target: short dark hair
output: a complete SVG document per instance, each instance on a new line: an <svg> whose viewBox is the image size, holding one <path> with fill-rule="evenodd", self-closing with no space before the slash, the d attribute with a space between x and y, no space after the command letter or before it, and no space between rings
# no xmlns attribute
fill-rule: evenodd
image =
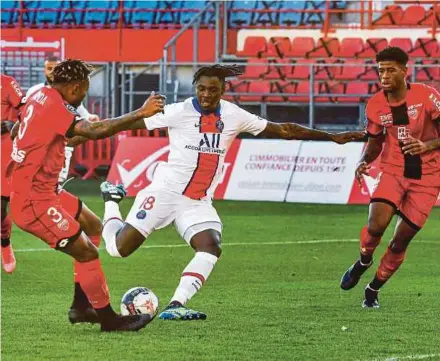
<svg viewBox="0 0 440 361"><path fill-rule="evenodd" d="M52 62L60 62L61 60L61 59L53 54L48 54L45 59L45 61Z"/></svg>
<svg viewBox="0 0 440 361"><path fill-rule="evenodd" d="M386 47L386 48L376 54L376 62L387 61L394 61L398 63L399 64L406 66L408 62L409 58L407 53L405 51L398 47Z"/></svg>
<svg viewBox="0 0 440 361"><path fill-rule="evenodd" d="M226 79L224 78L236 76L243 74L243 73L239 66L235 64L231 65L222 65L216 64L209 66L204 66L197 70L197 71L194 75L192 84L195 84L199 80L201 76L214 76L219 78L223 83Z"/></svg>
<svg viewBox="0 0 440 361"><path fill-rule="evenodd" d="M72 59L68 59L61 62L55 66L52 73L53 77L53 83L68 83L74 81L83 81L87 80L89 75L95 69L92 65L85 62L81 60Z"/></svg>

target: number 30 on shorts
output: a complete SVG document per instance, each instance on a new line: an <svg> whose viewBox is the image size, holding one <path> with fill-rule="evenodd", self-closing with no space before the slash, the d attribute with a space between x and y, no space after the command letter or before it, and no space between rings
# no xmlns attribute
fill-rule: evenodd
<svg viewBox="0 0 440 361"><path fill-rule="evenodd" d="M149 196L142 202L141 207L145 210L151 210L154 206L155 201L155 197L153 196Z"/></svg>

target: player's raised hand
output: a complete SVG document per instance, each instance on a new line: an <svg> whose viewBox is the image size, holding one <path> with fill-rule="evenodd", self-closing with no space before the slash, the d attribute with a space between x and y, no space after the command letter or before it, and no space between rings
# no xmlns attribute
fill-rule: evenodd
<svg viewBox="0 0 440 361"><path fill-rule="evenodd" d="M355 172L355 176L360 186L362 185L362 176L365 175L369 175L369 170L370 172L371 167L367 162L363 161L358 164Z"/></svg>
<svg viewBox="0 0 440 361"><path fill-rule="evenodd" d="M403 150L404 154L411 155L416 155L425 153L429 151L430 151L429 144L425 143L418 139L414 138L410 136L408 139L403 141L402 152Z"/></svg>
<svg viewBox="0 0 440 361"><path fill-rule="evenodd" d="M156 113L163 112L164 110L165 102L166 98L164 95L158 94L157 94L153 91L145 102L139 110L142 116L142 117L147 118L152 116L156 114Z"/></svg>
<svg viewBox="0 0 440 361"><path fill-rule="evenodd" d="M333 141L339 144L344 144L349 142L361 140L365 138L366 134L364 131L351 131L347 132L343 132L334 134L332 138Z"/></svg>

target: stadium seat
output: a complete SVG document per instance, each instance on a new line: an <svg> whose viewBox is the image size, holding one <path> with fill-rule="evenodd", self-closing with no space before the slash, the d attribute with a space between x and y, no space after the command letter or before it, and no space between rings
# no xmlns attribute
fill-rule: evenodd
<svg viewBox="0 0 440 361"><path fill-rule="evenodd" d="M325 20L326 1L304 1L304 10L307 10L302 14L301 23L303 25L312 25L323 24Z"/></svg>
<svg viewBox="0 0 440 361"><path fill-rule="evenodd" d="M310 59L296 59L296 61L294 65L291 73L287 74L286 73L286 78L289 79L296 79L300 80L309 79L311 70L309 65L317 63L314 60Z"/></svg>
<svg viewBox="0 0 440 361"><path fill-rule="evenodd" d="M335 80L353 80L358 79L359 76L365 72L365 62L362 60L346 60L343 65L342 70L341 72L335 75Z"/></svg>
<svg viewBox="0 0 440 361"><path fill-rule="evenodd" d="M363 39L359 38L344 38L341 42L338 50L333 56L340 58L351 58L356 57L358 53L361 53L364 47Z"/></svg>
<svg viewBox="0 0 440 361"><path fill-rule="evenodd" d="M391 6L386 6L382 13L377 19L373 20L373 25L399 25L401 22L403 15L403 11L401 7L399 6L393 5L389 5Z"/></svg>
<svg viewBox="0 0 440 361"><path fill-rule="evenodd" d="M157 5L156 1L124 1L124 23L133 27L150 28L153 26L155 20L156 10Z"/></svg>
<svg viewBox="0 0 440 361"><path fill-rule="evenodd" d="M278 59L270 62L267 74L264 75L264 78L270 80L284 79L290 75L292 71L292 66L291 59Z"/></svg>
<svg viewBox="0 0 440 361"><path fill-rule="evenodd" d="M285 54L289 54L291 49L291 43L290 38L286 37L271 37L268 43L267 50L267 51L262 53L262 56L267 57L279 57L284 58Z"/></svg>
<svg viewBox="0 0 440 361"><path fill-rule="evenodd" d="M416 40L416 41L413 48L408 54L412 57L430 57L434 54L435 54L439 46L437 39L433 38L420 38Z"/></svg>
<svg viewBox="0 0 440 361"><path fill-rule="evenodd" d="M251 82L249 85L248 92L251 93L256 93L258 94L250 95L243 95L239 96L239 100L243 102L262 102L266 95L262 95L265 93L271 94L271 85L270 81L265 81L261 80L257 82Z"/></svg>
<svg viewBox="0 0 440 361"><path fill-rule="evenodd" d="M268 71L268 59L250 58L246 66L244 74L239 76L241 80L242 79L258 79L264 76Z"/></svg>
<svg viewBox="0 0 440 361"><path fill-rule="evenodd" d="M285 56L296 58L302 58L306 57L308 53L312 51L315 47L315 42L313 38L311 37L297 37L293 39L291 49L289 53Z"/></svg>
<svg viewBox="0 0 440 361"><path fill-rule="evenodd" d="M35 15L35 22L38 27L54 27L60 23L61 14L63 13L65 2L63 1L39 1L39 8Z"/></svg>
<svg viewBox="0 0 440 361"><path fill-rule="evenodd" d="M101 28L106 27L112 25L110 24L116 25L118 21L119 17L118 6L119 6L118 1L89 1L87 5L87 10L84 16L84 25L90 27L96 27Z"/></svg>
<svg viewBox="0 0 440 361"><path fill-rule="evenodd" d="M341 69L341 67L336 64L339 63L339 59L333 58L334 59L329 58L324 61L318 61L314 73L314 79L317 80L325 80L323 81L333 80L336 74L340 73ZM337 66L330 66L332 65L336 65Z"/></svg>
<svg viewBox="0 0 440 361"><path fill-rule="evenodd" d="M438 24L440 23L440 6L438 5L431 7L428 12L425 13L425 17L421 22L422 25L433 26L434 16L436 16L437 25Z"/></svg>
<svg viewBox="0 0 440 361"><path fill-rule="evenodd" d="M299 1L285 1L281 9L283 11L279 13L279 25L288 27L300 25L301 21L301 14L299 11L303 9L303 4Z"/></svg>
<svg viewBox="0 0 440 361"><path fill-rule="evenodd" d="M18 1L2 1L1 4L1 23L2 27L13 26L14 24L18 22L19 14L19 5Z"/></svg>
<svg viewBox="0 0 440 361"><path fill-rule="evenodd" d="M400 24L401 25L416 25L420 23L424 20L426 16L425 9L423 6L415 5L411 5L406 8L401 19Z"/></svg>
<svg viewBox="0 0 440 361"><path fill-rule="evenodd" d="M434 80L435 81L440 81L440 66L436 60L424 60L423 63L420 63L416 65L416 81L421 81L421 82ZM433 67L428 67L425 65L433 65Z"/></svg>
<svg viewBox="0 0 440 361"><path fill-rule="evenodd" d="M291 96L288 98L289 102L298 103L308 103L310 100L310 82L308 81L298 82L296 89L296 96ZM320 85L317 83L315 83L314 88L314 94L318 94L319 93Z"/></svg>
<svg viewBox="0 0 440 361"><path fill-rule="evenodd" d="M307 55L312 58L325 58L333 56L333 54L336 54L339 49L339 40L336 38L320 38L318 41L316 48L311 51Z"/></svg>
<svg viewBox="0 0 440 361"><path fill-rule="evenodd" d="M246 37L244 44L243 50L236 53L237 56L248 57L260 57L262 53L266 51L267 49L267 43L265 37L261 36L248 36L250 37Z"/></svg>
<svg viewBox="0 0 440 361"><path fill-rule="evenodd" d="M226 92L235 93L248 93L249 83L250 82L237 79L233 79L235 80L227 81L226 84ZM228 94L223 96L223 99L230 101L234 101L237 102L239 97L240 96L228 95Z"/></svg>
<svg viewBox="0 0 440 361"><path fill-rule="evenodd" d="M408 52L413 48L411 39L407 38L394 38L390 40L389 46L393 46L398 47L405 51L406 52Z"/></svg>
<svg viewBox="0 0 440 361"><path fill-rule="evenodd" d="M256 9L264 11L255 12L251 25L256 26L279 26L279 13L272 10L279 10L283 3L284 2L278 1L272 1L267 0L263 1L257 1Z"/></svg>
<svg viewBox="0 0 440 361"><path fill-rule="evenodd" d="M349 97L338 97L337 100L340 103L359 103L365 100L365 98L369 97L369 88L368 83L364 82L348 82L347 84L346 82L345 94L348 95L353 95Z"/></svg>
<svg viewBox="0 0 440 361"><path fill-rule="evenodd" d="M387 47L388 43L387 39L383 38L370 38L365 41L364 49L358 54L358 58L375 58L377 52L381 51L382 50L386 47Z"/></svg>
<svg viewBox="0 0 440 361"><path fill-rule="evenodd" d="M229 14L229 26L233 28L249 27L253 19L254 12L251 10L255 10L257 5L257 1L235 1L231 2L231 6Z"/></svg>
<svg viewBox="0 0 440 361"><path fill-rule="evenodd" d="M296 88L297 84L290 81L277 81L279 82L272 83L271 93L279 93L288 94L290 93L295 94L296 92ZM273 96L268 96L265 101L272 102L287 102L288 100L288 95L282 96L275 95Z"/></svg>
<svg viewBox="0 0 440 361"><path fill-rule="evenodd" d="M360 80L377 81L379 80L377 65L373 63L366 63L365 66L365 72L359 76L359 78Z"/></svg>
<svg viewBox="0 0 440 361"><path fill-rule="evenodd" d="M180 24L183 25L187 24L198 12L206 6L206 2L204 1L183 1L182 4L182 10L183 10L180 14ZM207 23L211 19L207 19L206 16L203 16L202 21L202 23ZM205 14L208 15L210 14Z"/></svg>
<svg viewBox="0 0 440 361"><path fill-rule="evenodd" d="M157 2L157 4L154 25L167 25L172 27L179 24L182 12L180 11L184 2L178 1L163 0Z"/></svg>

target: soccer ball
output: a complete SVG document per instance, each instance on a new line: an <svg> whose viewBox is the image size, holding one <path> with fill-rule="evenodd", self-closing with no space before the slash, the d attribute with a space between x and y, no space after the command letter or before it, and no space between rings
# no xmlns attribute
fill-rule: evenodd
<svg viewBox="0 0 440 361"><path fill-rule="evenodd" d="M148 314L152 317L154 317L158 310L159 301L157 297L150 289L143 287L134 287L129 290L123 295L121 303L121 314L125 316L127 315Z"/></svg>

